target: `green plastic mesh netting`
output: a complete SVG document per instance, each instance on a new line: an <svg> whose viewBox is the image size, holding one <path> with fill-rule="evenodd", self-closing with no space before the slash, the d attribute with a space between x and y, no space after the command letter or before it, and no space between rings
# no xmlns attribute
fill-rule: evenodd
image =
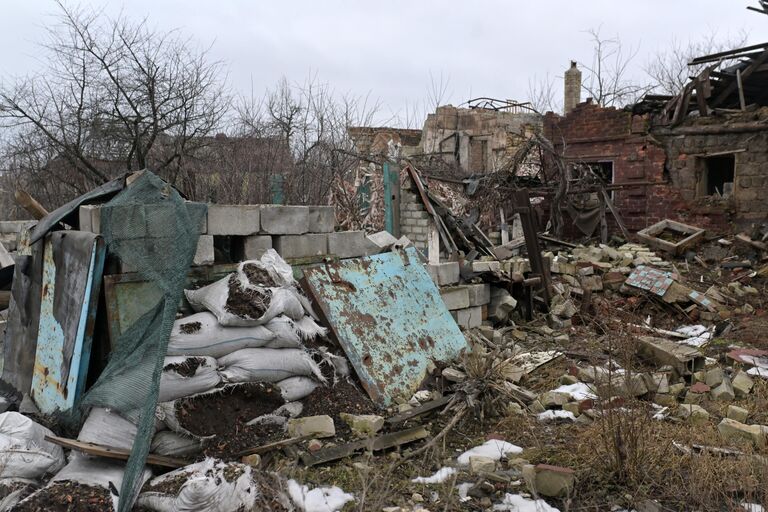
<svg viewBox="0 0 768 512"><path fill-rule="evenodd" d="M83 405L112 408L137 421L138 433L130 456L128 460L120 493L119 512L130 510L142 484L141 476L154 432L155 411L160 377L169 337L181 298L187 274L196 250L200 226L206 211L204 205L185 202L174 188L149 171L145 171L131 185L102 207L101 230L110 252L118 256L124 265L134 269L143 279L156 285L162 293L162 298L146 313L124 331L116 341L114 350L102 374L83 399Z"/></svg>

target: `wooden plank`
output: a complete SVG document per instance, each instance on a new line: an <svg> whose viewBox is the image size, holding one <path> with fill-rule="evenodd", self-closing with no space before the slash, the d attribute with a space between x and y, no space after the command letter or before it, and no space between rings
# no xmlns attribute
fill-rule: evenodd
<svg viewBox="0 0 768 512"><path fill-rule="evenodd" d="M260 454L288 446L296 444L303 441L311 439L314 436L300 436L298 437L290 438L259 446L246 449L237 454L238 457L242 457L255 454Z"/></svg>
<svg viewBox="0 0 768 512"><path fill-rule="evenodd" d="M366 439L328 448L320 451L315 454L303 454L301 458L303 463L307 466L311 466L326 463L350 456L359 451L367 449L371 451L377 451L402 445L417 441L428 437L429 433L424 426L418 426L413 428Z"/></svg>
<svg viewBox="0 0 768 512"><path fill-rule="evenodd" d="M92 443L83 442L76 440L54 436L45 436L45 440L68 449L76 450L91 455L107 458L121 460L128 460L131 450ZM146 460L146 464L171 468L179 468L190 464L192 461L153 454L149 454Z"/></svg>
<svg viewBox="0 0 768 512"><path fill-rule="evenodd" d="M747 52L763 49L768 47L768 42L740 48L721 52L699 57L694 59L689 62L689 65L693 65L720 60L721 58L736 55Z"/></svg>
<svg viewBox="0 0 768 512"><path fill-rule="evenodd" d="M610 197L607 193L603 187L602 192L605 202L609 209L612 214L616 220L619 227L625 239L630 240L631 236L622 219L620 215L616 209Z"/></svg>
<svg viewBox="0 0 768 512"><path fill-rule="evenodd" d="M740 109L743 111L746 109L746 105L745 100L743 82L742 77L741 70L737 70L736 74L736 78L739 96Z"/></svg>
<svg viewBox="0 0 768 512"><path fill-rule="evenodd" d="M401 423L432 411L445 405L451 400L451 396L449 395L424 403L419 406L397 415L391 417L386 420L387 423L392 424Z"/></svg>
<svg viewBox="0 0 768 512"><path fill-rule="evenodd" d="M756 57L744 71L740 73L741 81L746 81L755 70L768 60L768 50L764 50L758 57ZM732 81L717 97L712 104L713 107L717 107L730 95L735 92L738 86L738 74L737 76L737 80Z"/></svg>

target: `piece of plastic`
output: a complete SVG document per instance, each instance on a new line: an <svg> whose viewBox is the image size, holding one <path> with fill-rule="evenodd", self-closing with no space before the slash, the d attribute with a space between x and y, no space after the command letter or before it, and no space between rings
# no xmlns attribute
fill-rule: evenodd
<svg viewBox="0 0 768 512"><path fill-rule="evenodd" d="M256 348L239 350L219 359L220 372L225 382L235 383L242 382L268 382L275 383L294 376L313 376L321 382L326 383L318 366L307 352L297 349L278 349Z"/></svg>
<svg viewBox="0 0 768 512"><path fill-rule="evenodd" d="M151 480L139 496L137 504L159 512L180 512L184 511L213 512L230 512L238 510L252 510L260 490L252 478L252 470L250 466L233 462L227 463L208 458L203 461L183 467ZM168 481L177 481L181 479L185 480L176 494L152 490Z"/></svg>
<svg viewBox="0 0 768 512"><path fill-rule="evenodd" d="M217 369L218 365L217 360L211 357L201 356L170 356L165 358L164 365L160 380L158 402L170 401L187 396L200 393L214 388L221 382L222 378Z"/></svg>

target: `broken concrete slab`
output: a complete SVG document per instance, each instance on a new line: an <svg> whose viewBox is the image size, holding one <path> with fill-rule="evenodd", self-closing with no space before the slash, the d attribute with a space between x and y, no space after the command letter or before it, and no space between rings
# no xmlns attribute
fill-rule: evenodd
<svg viewBox="0 0 768 512"><path fill-rule="evenodd" d="M676 416L692 424L703 424L709 421L710 415L703 407L695 404L681 404L676 411Z"/></svg>
<svg viewBox="0 0 768 512"><path fill-rule="evenodd" d="M731 383L730 379L727 377L723 377L722 383L711 391L711 396L713 400L720 401L730 401L734 400L735 396L734 390Z"/></svg>
<svg viewBox="0 0 768 512"><path fill-rule="evenodd" d="M741 423L745 423L749 416L749 410L733 405L729 405L727 409L727 418Z"/></svg>
<svg viewBox="0 0 768 512"><path fill-rule="evenodd" d="M214 244L213 235L199 235L198 241L195 254L193 260L193 265L212 265L214 262Z"/></svg>
<svg viewBox="0 0 768 512"><path fill-rule="evenodd" d="M312 416L300 418L289 419L287 425L288 435L291 437L311 437L322 438L335 436L335 426L332 418L327 415L321 415L319 416Z"/></svg>
<svg viewBox="0 0 768 512"><path fill-rule="evenodd" d="M484 456L470 456L469 459L470 471L475 474L493 473L496 469L496 462L493 458Z"/></svg>
<svg viewBox="0 0 768 512"><path fill-rule="evenodd" d="M740 371L735 375L733 379L732 384L734 391L736 397L742 398L750 394L754 385L753 379L744 371Z"/></svg>
<svg viewBox="0 0 768 512"><path fill-rule="evenodd" d="M694 348L681 345L667 339L645 336L640 336L638 348L639 355L655 362L659 365L670 365L682 375L689 375L704 368L705 362L705 358L699 351Z"/></svg>
<svg viewBox="0 0 768 512"><path fill-rule="evenodd" d="M340 418L351 428L354 433L361 435L370 435L379 432L383 426L385 421L383 417L376 415L354 415L346 413L341 413Z"/></svg>
<svg viewBox="0 0 768 512"><path fill-rule="evenodd" d="M469 298L469 306L480 306L489 304L491 297L491 286L486 283L482 283L478 284L472 284L466 285Z"/></svg>
<svg viewBox="0 0 768 512"><path fill-rule="evenodd" d="M568 468L544 464L539 464L535 465L524 465L522 469L523 476L532 490L541 495L551 497L561 497L569 495L575 483L575 473L572 469Z"/></svg>
<svg viewBox="0 0 768 512"><path fill-rule="evenodd" d="M476 328L482 325L482 309L481 305L476 307L472 307L451 311L451 313L458 325L463 328L468 329Z"/></svg>

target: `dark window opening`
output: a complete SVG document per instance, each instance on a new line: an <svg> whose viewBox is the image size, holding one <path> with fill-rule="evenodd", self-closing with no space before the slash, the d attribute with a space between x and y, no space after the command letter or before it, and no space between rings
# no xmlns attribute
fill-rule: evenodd
<svg viewBox="0 0 768 512"><path fill-rule="evenodd" d="M716 196L727 197L732 193L735 174L735 156L732 154L701 158L703 162L701 177L698 189L700 196Z"/></svg>
<svg viewBox="0 0 768 512"><path fill-rule="evenodd" d="M610 186L613 182L614 178L613 161L600 161L598 162L580 162L572 164L571 169L571 179L572 183L593 184L601 183L604 186ZM608 191L611 198L615 197L613 191Z"/></svg>

